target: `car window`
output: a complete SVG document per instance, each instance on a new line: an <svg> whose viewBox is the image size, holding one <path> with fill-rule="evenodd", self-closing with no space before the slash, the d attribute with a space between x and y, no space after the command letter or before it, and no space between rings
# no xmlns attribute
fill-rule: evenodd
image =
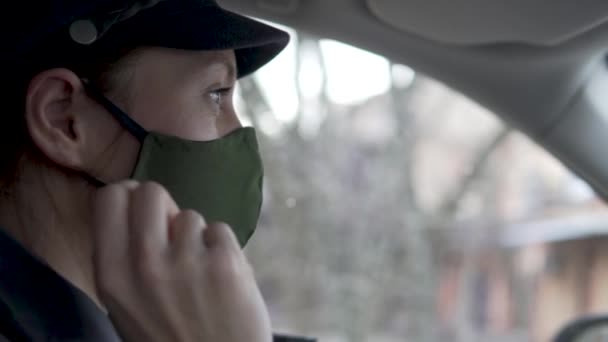
<svg viewBox="0 0 608 342"><path fill-rule="evenodd" d="M292 31L294 41L279 58L259 72L258 76L240 81L237 103L242 120L257 127L265 164L265 201L258 231L247 249L277 330L319 337L321 341L541 341L547 341L563 324L580 315L608 310L608 293L601 288L608 280L608 210L589 186L531 140L499 120L493 113L439 82L404 66L345 44Z"/></svg>

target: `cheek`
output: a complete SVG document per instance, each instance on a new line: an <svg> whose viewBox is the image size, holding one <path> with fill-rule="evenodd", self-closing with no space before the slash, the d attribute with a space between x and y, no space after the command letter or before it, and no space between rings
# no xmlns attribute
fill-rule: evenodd
<svg viewBox="0 0 608 342"><path fill-rule="evenodd" d="M243 127L238 116L234 107L233 103L229 103L225 108L222 114L221 119L217 124L218 132L222 137L237 129Z"/></svg>
<svg viewBox="0 0 608 342"><path fill-rule="evenodd" d="M110 135L110 139L106 138L98 144L99 148L98 153L91 155L95 157L93 163L95 166L94 171L90 173L100 180L106 183L112 183L128 179L131 175L135 167L141 145L137 140L124 130L121 130L115 134Z"/></svg>
<svg viewBox="0 0 608 342"><path fill-rule="evenodd" d="M205 141L217 139L220 136L217 128L217 118L214 116L202 114L199 112L192 110L176 114L173 120L167 125L170 125L173 131L171 133L174 135L185 139L199 141Z"/></svg>
<svg viewBox="0 0 608 342"><path fill-rule="evenodd" d="M126 130L107 112L95 106L94 109L88 108L81 109L84 118L81 129L83 134L83 140L85 148L82 155L85 162L85 172L94 177L104 182L109 183L127 178L129 176L139 151L139 144L136 139L126 132Z"/></svg>
<svg viewBox="0 0 608 342"><path fill-rule="evenodd" d="M134 169L135 168L141 147L141 143L134 138L129 134L123 134L115 144L116 148L114 150L112 160L110 167L107 171L110 179L115 182L130 178Z"/></svg>
<svg viewBox="0 0 608 342"><path fill-rule="evenodd" d="M199 94L189 96L185 95L169 97L169 96L158 97L138 107L137 112L133 114L136 119L143 127L149 131L168 135L177 136L184 139L200 141L213 140L219 137L217 126L218 119L209 105L205 103Z"/></svg>

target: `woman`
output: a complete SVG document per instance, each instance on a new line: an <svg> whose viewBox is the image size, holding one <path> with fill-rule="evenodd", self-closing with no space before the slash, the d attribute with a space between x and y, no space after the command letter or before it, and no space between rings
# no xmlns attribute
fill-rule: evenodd
<svg viewBox="0 0 608 342"><path fill-rule="evenodd" d="M5 27L3 113L1 130L0 207L0 340L19 341L271 341L269 317L241 248L253 232L260 211L262 168L253 130L241 127L231 100L236 80L253 72L276 56L288 42L287 34L263 24L220 9L213 0L118 1L114 0L80 1L49 1L43 3L23 1L8 7L19 26Z"/></svg>

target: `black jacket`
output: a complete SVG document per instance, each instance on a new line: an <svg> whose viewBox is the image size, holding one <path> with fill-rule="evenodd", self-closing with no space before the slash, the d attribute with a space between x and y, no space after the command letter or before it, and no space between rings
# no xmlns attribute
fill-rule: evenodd
<svg viewBox="0 0 608 342"><path fill-rule="evenodd" d="M0 229L0 341L5 340L18 342L23 341L83 341L116 342L121 341L108 317L81 291L72 285L55 272L42 261L29 253L18 243Z"/></svg>
<svg viewBox="0 0 608 342"><path fill-rule="evenodd" d="M97 342L117 342L121 341L110 320L87 295L72 285L49 267L41 260L33 256L0 228L0 342L78 341ZM274 342L315 342L311 339L292 337L283 337L275 335Z"/></svg>

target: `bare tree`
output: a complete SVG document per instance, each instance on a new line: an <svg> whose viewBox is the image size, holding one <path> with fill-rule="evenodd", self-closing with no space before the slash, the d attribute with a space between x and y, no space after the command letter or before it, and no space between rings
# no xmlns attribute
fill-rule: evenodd
<svg viewBox="0 0 608 342"><path fill-rule="evenodd" d="M312 140L303 139L299 132L300 120L288 126L278 138L260 137L265 157L269 201L267 229L283 240L272 242L283 249L251 251L260 262L262 285L267 281L267 295L284 300L298 312L294 317L296 327L304 332L319 326L340 328L351 342L366 342L376 331L386 329L396 330L410 340L435 342L436 259L433 251L438 248L433 232L449 227L458 210L458 205L467 194L474 190L492 154L508 137L510 128L502 129L478 150L469 174L457 181L436 211L427 211L421 208L417 196L420 190L414 180L415 153L420 141L416 110L410 104L410 97L418 90L416 81L410 88L400 88L393 82L389 93L383 96L386 103L385 109L396 124L395 137L387 144L378 149L360 145L344 122L329 114L317 136ZM269 113L271 108L255 78L249 77L240 82L242 94L247 104L247 114L257 126L261 123L260 113ZM298 57L305 52L318 56L323 72L323 90L327 81L321 50L317 38L299 34ZM314 104L307 103L300 91L300 103L304 106L316 105L319 111L355 111L355 108L339 108L331 104L325 91L321 100ZM317 312L320 305L325 308L322 313ZM273 234L267 233L267 239L272 239ZM276 277L286 277L281 282Z"/></svg>

